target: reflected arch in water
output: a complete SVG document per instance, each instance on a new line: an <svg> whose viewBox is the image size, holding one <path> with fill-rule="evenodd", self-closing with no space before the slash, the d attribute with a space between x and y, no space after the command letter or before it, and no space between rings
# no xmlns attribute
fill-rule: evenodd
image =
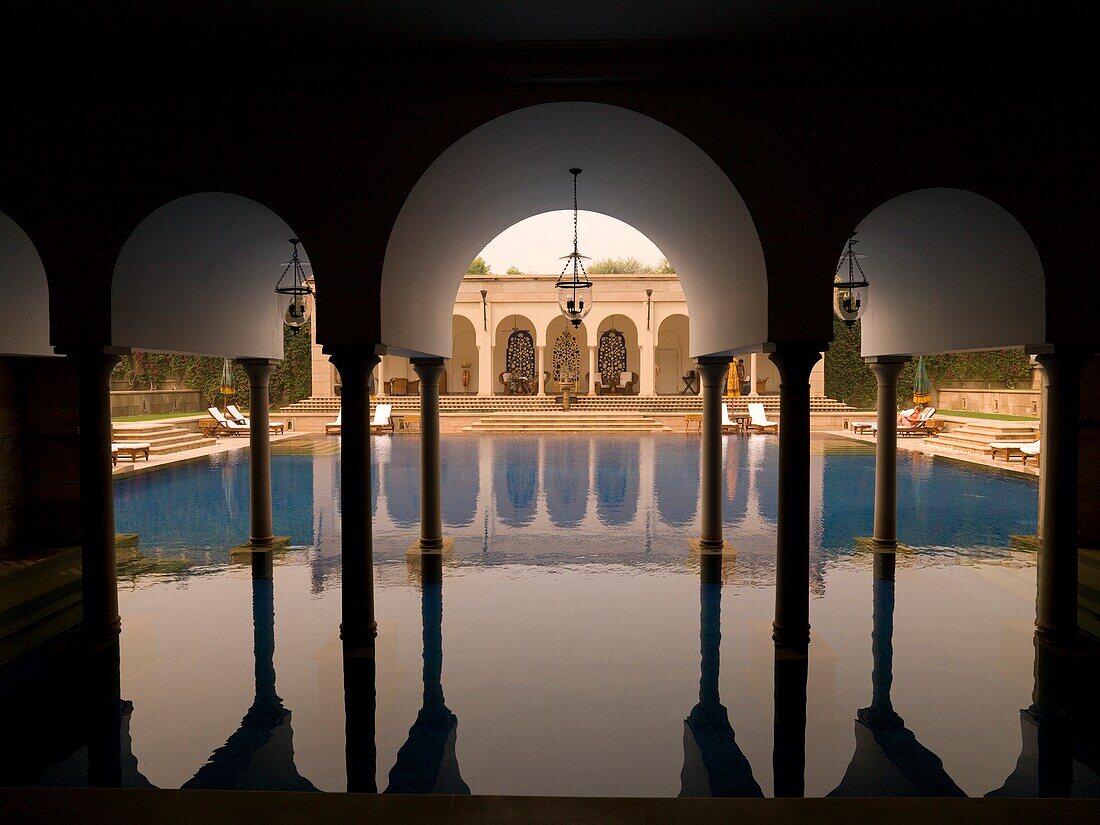
<svg viewBox="0 0 1100 825"><path fill-rule="evenodd" d="M723 483L723 523L728 526L737 524L743 521L747 514L750 488L754 486L753 474L759 475L760 469L759 463L754 466L744 459L749 447L749 439L736 435L724 435L722 453Z"/></svg>
<svg viewBox="0 0 1100 825"><path fill-rule="evenodd" d="M591 443L583 450L567 448L569 443L559 439L544 439L542 443L543 486L550 521L555 527L566 528L579 526L587 514L592 456Z"/></svg>
<svg viewBox="0 0 1100 825"><path fill-rule="evenodd" d="M535 517L538 493L538 442L530 438L516 438L498 442L495 447L493 486L499 520L509 527L522 527L531 523Z"/></svg>
<svg viewBox="0 0 1100 825"><path fill-rule="evenodd" d="M415 527L419 525L420 518L419 461L419 440L395 437L391 442L391 453L389 462L383 465L383 478L386 507L388 513L395 526L402 528Z"/></svg>
<svg viewBox="0 0 1100 825"><path fill-rule="evenodd" d="M606 526L620 526L628 524L633 520L637 511L639 492L639 441L633 438L620 440L611 435L595 441L595 451L596 510L600 522Z"/></svg>
<svg viewBox="0 0 1100 825"><path fill-rule="evenodd" d="M474 522L480 491L480 438L448 439L441 443L441 460L442 514L445 527L464 527Z"/></svg>
<svg viewBox="0 0 1100 825"><path fill-rule="evenodd" d="M700 495L700 458L698 441L689 449L683 449L684 445L663 438L655 440L654 482L658 515L663 522L673 527L686 527L695 521Z"/></svg>

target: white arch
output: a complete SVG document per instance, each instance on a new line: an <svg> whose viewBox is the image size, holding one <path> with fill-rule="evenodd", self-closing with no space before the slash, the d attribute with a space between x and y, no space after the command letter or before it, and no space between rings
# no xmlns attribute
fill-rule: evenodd
<svg viewBox="0 0 1100 825"><path fill-rule="evenodd" d="M862 321L862 355L909 355L1033 345L1045 343L1045 279L1039 256L1027 232L1012 215L991 200L968 191L945 188L917 190L894 198L873 211L858 225L858 252L867 256L861 261L870 284L868 309Z"/></svg>
<svg viewBox="0 0 1100 825"><path fill-rule="evenodd" d="M116 346L235 357L282 358L282 304L273 288L291 252L292 229L272 211L250 199L227 193L199 193L174 200L151 213L131 234L117 260L112 287L112 343ZM450 336L449 322L445 331Z"/></svg>
<svg viewBox="0 0 1100 825"><path fill-rule="evenodd" d="M722 170L698 147L678 132L640 113L604 104L573 102L540 105L512 112L480 126L447 149L421 177L401 210L390 236L383 269L381 294L382 342L399 351L449 355L449 317L460 274L487 242L518 221L543 212L571 207L570 167L581 167L580 203L585 209L615 216L638 229L668 255L683 284L693 317L693 355L749 349L767 341L767 277L759 238L746 205Z"/></svg>
<svg viewBox="0 0 1100 825"><path fill-rule="evenodd" d="M30 239L22 229L4 213L0 212L0 289L10 310L0 327L0 354L43 356L54 354L49 337L49 290L45 271L38 253Z"/></svg>

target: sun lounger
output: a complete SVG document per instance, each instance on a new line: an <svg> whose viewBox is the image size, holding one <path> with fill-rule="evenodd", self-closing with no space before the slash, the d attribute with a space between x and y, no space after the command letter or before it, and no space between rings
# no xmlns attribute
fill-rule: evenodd
<svg viewBox="0 0 1100 825"><path fill-rule="evenodd" d="M723 402L721 406L722 412L722 421L721 426L723 432L735 431L741 433L745 432L744 424L737 421L733 421L730 417L728 406Z"/></svg>
<svg viewBox="0 0 1100 825"><path fill-rule="evenodd" d="M151 446L151 442L122 442L120 443L112 443L111 447L112 455L112 464L116 463L119 456L129 456L135 464L139 455L148 460Z"/></svg>
<svg viewBox="0 0 1100 825"><path fill-rule="evenodd" d="M899 437L921 437L935 435L936 431L931 425L931 420L937 410L933 407L927 407L922 410L918 419L913 423L909 425L899 425L897 428L897 433Z"/></svg>
<svg viewBox="0 0 1100 825"><path fill-rule="evenodd" d="M250 419L243 415L239 409L234 405L227 405L227 418L234 420L239 424L243 424L247 427L250 427ZM285 426L284 422L269 421L268 425L269 429L272 434L280 434L284 432Z"/></svg>
<svg viewBox="0 0 1100 825"><path fill-rule="evenodd" d="M1021 453L1023 453L1023 463L1026 465L1029 458L1034 458L1038 466L1040 460L1041 442L1037 440L1031 443L1023 444L1020 448Z"/></svg>
<svg viewBox="0 0 1100 825"><path fill-rule="evenodd" d="M1006 461L1010 461L1014 457L1019 456L1025 464L1028 456L1038 456L1039 441L1032 442L1012 441L994 441L989 444L991 455L994 460L1000 455L1003 455ZM1026 448L1029 452L1024 452Z"/></svg>
<svg viewBox="0 0 1100 825"><path fill-rule="evenodd" d="M339 434L341 430L342 410L339 410L335 420L325 424L325 434Z"/></svg>
<svg viewBox="0 0 1100 825"><path fill-rule="evenodd" d="M248 434L250 430L249 426L227 418L224 414L215 407L209 407L208 412L213 418L217 424L213 434L217 435L219 433L234 435Z"/></svg>
<svg viewBox="0 0 1100 825"><path fill-rule="evenodd" d="M770 431L777 434L778 428L778 423L768 420L766 416L763 403L748 403L748 411L750 416L750 420L746 426L747 430L753 430L761 433Z"/></svg>
<svg viewBox="0 0 1100 825"><path fill-rule="evenodd" d="M392 404L377 404L374 417L370 423L370 432L393 432L393 425L391 417L392 408Z"/></svg>

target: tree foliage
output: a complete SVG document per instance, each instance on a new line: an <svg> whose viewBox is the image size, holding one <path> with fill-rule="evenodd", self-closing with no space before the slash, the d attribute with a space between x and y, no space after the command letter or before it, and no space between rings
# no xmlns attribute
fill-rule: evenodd
<svg viewBox="0 0 1100 825"><path fill-rule="evenodd" d="M514 266L510 266L505 273L508 275L522 275L527 274L518 268Z"/></svg>
<svg viewBox="0 0 1100 825"><path fill-rule="evenodd" d="M467 266L466 274L487 275L491 274L491 265L480 256L478 256Z"/></svg>
<svg viewBox="0 0 1100 825"><path fill-rule="evenodd" d="M605 258L599 259L585 268L589 274L651 274L656 271L653 265L643 261L633 256L618 258Z"/></svg>
<svg viewBox="0 0 1100 825"><path fill-rule="evenodd" d="M948 383L981 382L1014 386L1029 376L1030 360L1022 349L1015 348L924 356L924 362L933 388L939 388ZM825 357L825 394L855 407L874 407L876 398L876 381L872 372L860 355L861 336L859 323L849 329L838 319L834 319L834 341ZM916 359L905 365L899 377L898 401L901 406L909 406L915 379Z"/></svg>
<svg viewBox="0 0 1100 825"><path fill-rule="evenodd" d="M123 357L115 369L114 375L123 379L131 389L158 389L165 379L172 377L185 387L199 392L203 406L221 405L221 384L224 358L135 351L131 355ZM273 371L270 381L270 397L273 404L287 404L309 397L312 388L311 339L308 325L296 334L284 326L284 358ZM247 374L239 364L233 363L235 394L229 402L245 408L249 406L250 395Z"/></svg>

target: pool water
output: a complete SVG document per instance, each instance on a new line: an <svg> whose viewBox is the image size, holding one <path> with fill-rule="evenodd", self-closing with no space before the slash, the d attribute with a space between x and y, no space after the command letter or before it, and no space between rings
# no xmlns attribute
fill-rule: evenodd
<svg viewBox="0 0 1100 825"><path fill-rule="evenodd" d="M737 552L724 566L722 584L703 584L688 540L698 534L699 441L696 436L443 437L443 527L456 541L441 584L425 584L405 552L419 534L418 441L400 436L373 438L372 495L379 632L376 662L367 678L341 656L339 455L337 439L307 439L272 449L275 533L291 537L291 549L276 558L273 582L256 581L227 552L249 534L247 450L116 481L117 530L139 534L140 559L121 566L121 784L197 787L596 796L773 795L795 765L806 795L1034 794L1035 729L1023 712L1033 701L1034 555L1010 549L1011 536L1036 533L1036 481L913 454L898 458L899 539L913 550L899 555L896 583L874 581L871 557L855 540L871 532L875 458L866 444L815 437L811 462L811 644L805 693L805 767L778 742L779 719L799 718L770 638L774 596L777 441L771 436L727 437L723 449L725 534ZM0 784L88 784L89 755L67 723L57 722L48 735L70 739L0 776ZM1073 794L1100 795L1096 774L1077 764Z"/></svg>

